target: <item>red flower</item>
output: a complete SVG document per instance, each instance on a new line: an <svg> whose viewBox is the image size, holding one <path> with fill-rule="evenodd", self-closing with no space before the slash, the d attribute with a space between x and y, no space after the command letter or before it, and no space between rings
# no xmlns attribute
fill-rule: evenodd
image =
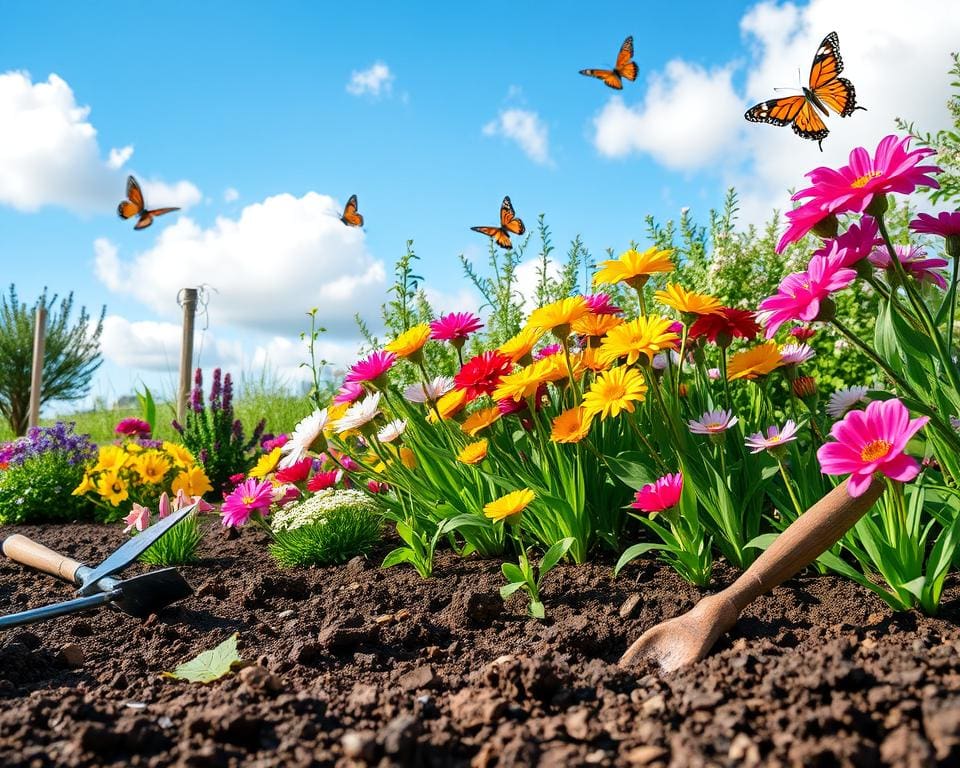
<svg viewBox="0 0 960 768"><path fill-rule="evenodd" d="M304 481L308 476L312 467L313 462L312 458L307 457L284 469L281 469L276 472L276 480L281 483L298 483Z"/></svg>
<svg viewBox="0 0 960 768"><path fill-rule="evenodd" d="M340 473L337 469L332 471L320 472L315 473L307 482L307 490L314 493L333 487L338 481Z"/></svg>
<svg viewBox="0 0 960 768"><path fill-rule="evenodd" d="M465 391L468 399L472 400L483 394L491 394L499 384L502 377L510 373L513 367L513 361L508 357L496 351L488 351L474 357L465 364L454 378L456 388Z"/></svg>
<svg viewBox="0 0 960 768"><path fill-rule="evenodd" d="M718 314L708 315L702 315L693 323L688 332L688 337L694 339L704 336L712 343L724 347L728 346L734 338L754 339L758 334L760 329L753 312L737 308L723 307Z"/></svg>
<svg viewBox="0 0 960 768"><path fill-rule="evenodd" d="M808 341L811 338L816 334L816 330L809 326L798 325L790 329L789 334L800 342Z"/></svg>

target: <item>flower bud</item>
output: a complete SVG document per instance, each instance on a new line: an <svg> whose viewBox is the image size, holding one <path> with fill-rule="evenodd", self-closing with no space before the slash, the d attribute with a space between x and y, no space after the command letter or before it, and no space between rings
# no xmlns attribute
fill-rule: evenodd
<svg viewBox="0 0 960 768"><path fill-rule="evenodd" d="M816 380L810 376L801 376L794 379L792 383L792 387L794 395L801 399L816 398L818 394Z"/></svg>
<svg viewBox="0 0 960 768"><path fill-rule="evenodd" d="M838 233L838 220L835 214L829 213L812 227L812 232L822 239L827 239L836 237Z"/></svg>

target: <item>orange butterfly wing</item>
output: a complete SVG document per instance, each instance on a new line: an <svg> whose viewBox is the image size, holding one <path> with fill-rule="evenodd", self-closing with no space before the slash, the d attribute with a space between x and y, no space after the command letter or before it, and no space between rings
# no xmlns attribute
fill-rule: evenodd
<svg viewBox="0 0 960 768"><path fill-rule="evenodd" d="M806 98L802 95L795 95L770 100L762 102L747 110L744 117L749 121L766 123L781 126L791 124L807 103Z"/></svg>
<svg viewBox="0 0 960 768"><path fill-rule="evenodd" d="M140 218L134 227L135 230L139 230L144 229L150 226L153 222L153 216L152 212L145 211L141 214Z"/></svg>
<svg viewBox="0 0 960 768"><path fill-rule="evenodd" d="M153 209L145 212L145 215L148 215L154 217L166 214L172 212L180 210L180 207L167 207L165 208Z"/></svg>
<svg viewBox="0 0 960 768"><path fill-rule="evenodd" d="M505 196L500 210L501 229L520 235L524 234L525 227L521 219L517 218L509 197Z"/></svg>
<svg viewBox="0 0 960 768"><path fill-rule="evenodd" d="M127 181L126 192L127 199L119 203L117 211L119 216L124 219L131 218L142 213L144 209L144 199L139 184L133 176L129 176Z"/></svg>
<svg viewBox="0 0 960 768"><path fill-rule="evenodd" d="M620 75L614 71L603 69L585 69L580 71L580 74L596 78L602 80L607 86L618 90L622 89L622 81Z"/></svg>
<svg viewBox="0 0 960 768"><path fill-rule="evenodd" d="M801 137L819 141L820 142L827 136L829 132L825 124L812 103L804 99L803 105L793 121L792 126L794 133Z"/></svg>
<svg viewBox="0 0 960 768"><path fill-rule="evenodd" d="M501 247L505 249L512 249L512 243L509 236L502 228L487 226L473 226L470 230L489 236Z"/></svg>
<svg viewBox="0 0 960 768"><path fill-rule="evenodd" d="M852 82L838 76L843 70L843 62L839 49L839 40L836 32L831 32L822 41L815 55L809 78L809 87L817 99L842 117L848 116L857 110L855 92Z"/></svg>
<svg viewBox="0 0 960 768"><path fill-rule="evenodd" d="M362 227L364 222L364 218L358 211L357 195L352 195L348 200L341 217L341 221L348 226Z"/></svg>
<svg viewBox="0 0 960 768"><path fill-rule="evenodd" d="M636 78L638 73L638 67L633 61L634 49L632 36L628 36L625 40L621 47L616 60L615 70L619 75L633 82Z"/></svg>
<svg viewBox="0 0 960 768"><path fill-rule="evenodd" d="M120 217L124 219L128 219L139 214L141 209L133 203L127 200L123 200L118 206L117 212Z"/></svg>

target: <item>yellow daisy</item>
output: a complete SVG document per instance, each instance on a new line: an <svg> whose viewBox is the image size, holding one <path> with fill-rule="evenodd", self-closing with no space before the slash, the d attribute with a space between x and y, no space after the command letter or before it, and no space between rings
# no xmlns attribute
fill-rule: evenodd
<svg viewBox="0 0 960 768"><path fill-rule="evenodd" d="M585 417L585 409L581 406L566 410L553 419L551 431L551 440L558 443L577 443L586 437L590 431L591 419Z"/></svg>
<svg viewBox="0 0 960 768"><path fill-rule="evenodd" d="M545 333L540 329L529 325L499 347L498 352L510 358L514 363L529 364L530 356L533 348Z"/></svg>
<svg viewBox="0 0 960 768"><path fill-rule="evenodd" d="M590 310L583 296L574 296L557 301L534 310L529 317L528 325L545 331L552 331L557 338L563 340L569 335L572 323L588 314Z"/></svg>
<svg viewBox="0 0 960 768"><path fill-rule="evenodd" d="M97 491L101 497L115 507L119 506L122 501L126 500L129 496L127 482L121 477L116 469L110 469L101 474L97 481Z"/></svg>
<svg viewBox="0 0 960 768"><path fill-rule="evenodd" d="M462 409L467 404L467 394L465 390L454 389L440 397L436 404L436 408L443 420L449 419ZM432 408L428 414L428 420L432 423L436 423L436 414Z"/></svg>
<svg viewBox="0 0 960 768"><path fill-rule="evenodd" d="M430 337L431 331L430 325L424 323L413 327L401 334L385 346L386 350L404 358L411 358L415 361L421 357L421 350Z"/></svg>
<svg viewBox="0 0 960 768"><path fill-rule="evenodd" d="M487 456L488 448L488 440L484 438L476 442L469 444L463 448L457 457L457 461L465 464L472 465L480 463Z"/></svg>
<svg viewBox="0 0 960 768"><path fill-rule="evenodd" d="M656 291L655 298L659 303L672 308L684 314L708 315L720 313L723 307L721 301L715 297L709 295L687 290L677 283L670 283L662 290Z"/></svg>
<svg viewBox="0 0 960 768"><path fill-rule="evenodd" d="M647 315L622 324L612 329L602 341L598 357L602 361L611 363L622 357L626 357L628 364L633 364L642 356L641 364L649 364L657 353L662 351L676 349L681 337L671 329L674 321L660 316Z"/></svg>
<svg viewBox="0 0 960 768"><path fill-rule="evenodd" d="M157 484L162 482L166 474L171 468L172 464L160 451L154 450L150 450L145 452L136 459L133 464L133 468L144 483L153 484Z"/></svg>
<svg viewBox="0 0 960 768"><path fill-rule="evenodd" d="M190 451L184 446L167 441L164 441L162 447L164 451L171 459L176 466L186 469L194 466L195 460Z"/></svg>
<svg viewBox="0 0 960 768"><path fill-rule="evenodd" d="M500 419L501 415L499 408L495 406L483 409L476 411L469 416L461 426L461 431L475 437L478 433L487 428Z"/></svg>
<svg viewBox="0 0 960 768"><path fill-rule="evenodd" d="M511 399L517 401L534 395L537 389L542 382L541 376L543 372L542 367L538 368L536 362L501 378L500 383L492 394L495 400Z"/></svg>
<svg viewBox="0 0 960 768"><path fill-rule="evenodd" d="M268 453L261 455L253 469L248 474L249 477L258 478L262 479L275 470L282 456L282 449L278 447L272 450Z"/></svg>
<svg viewBox="0 0 960 768"><path fill-rule="evenodd" d="M598 315L590 313L572 323L571 328L574 332L583 336L595 338L605 336L611 329L620 325L624 322L622 318L611 314Z"/></svg>
<svg viewBox="0 0 960 768"><path fill-rule="evenodd" d="M484 515L496 522L503 521L507 523L517 523L521 514L536 497L533 491L526 489L521 489L507 494L489 503L484 506Z"/></svg>
<svg viewBox="0 0 960 768"><path fill-rule="evenodd" d="M126 465L130 457L122 447L113 445L109 445L100 447L98 457L98 462L92 470L93 473L104 471L112 471L116 472Z"/></svg>
<svg viewBox="0 0 960 768"><path fill-rule="evenodd" d="M728 380L747 379L753 379L771 372L782 365L781 355L776 341L769 341L737 353L732 356L728 364L727 371Z"/></svg>
<svg viewBox="0 0 960 768"><path fill-rule="evenodd" d="M641 252L631 249L621 254L619 258L601 262L601 267L595 274L593 280L594 285L609 284L624 282L637 290L642 288L652 274L659 273L667 273L673 271L674 265L671 259L673 250L661 250L655 246Z"/></svg>
<svg viewBox="0 0 960 768"><path fill-rule="evenodd" d="M634 412L634 402L644 402L647 387L644 377L637 369L626 367L617 367L601 373L584 395L583 400L584 418L591 419L598 414L603 419L617 416L622 411Z"/></svg>
<svg viewBox="0 0 960 768"><path fill-rule="evenodd" d="M328 407L327 416L327 421L323 430L325 435L329 436L334 435L336 431L334 427L345 414L352 403L346 402L342 403L334 404Z"/></svg>
<svg viewBox="0 0 960 768"><path fill-rule="evenodd" d="M97 486L93 481L88 473L85 473L81 482L70 494L72 495L80 496L93 491L97 490Z"/></svg>
<svg viewBox="0 0 960 768"><path fill-rule="evenodd" d="M175 494L182 489L187 497L201 496L206 493L214 490L207 476L201 467L194 466L181 472L174 480L171 487L172 492Z"/></svg>

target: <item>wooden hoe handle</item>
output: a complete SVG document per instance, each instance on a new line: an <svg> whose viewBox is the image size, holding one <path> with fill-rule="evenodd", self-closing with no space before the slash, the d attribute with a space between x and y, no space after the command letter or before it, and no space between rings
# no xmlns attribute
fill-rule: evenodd
<svg viewBox="0 0 960 768"><path fill-rule="evenodd" d="M2 550L7 557L15 561L72 583L77 584L77 572L83 564L50 549L20 534L15 534L8 537L3 541Z"/></svg>

